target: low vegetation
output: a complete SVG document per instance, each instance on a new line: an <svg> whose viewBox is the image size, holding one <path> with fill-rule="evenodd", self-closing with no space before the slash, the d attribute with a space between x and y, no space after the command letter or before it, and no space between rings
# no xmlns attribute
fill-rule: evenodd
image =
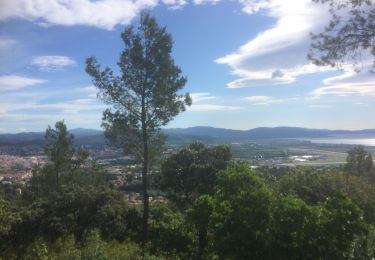
<svg viewBox="0 0 375 260"><path fill-rule="evenodd" d="M274 174L261 169L254 171L247 163L232 160L230 145L208 146L201 143L194 143L165 159L157 173L153 177L153 188L165 197L162 203L150 204L149 241L143 246L142 227L142 206L128 204L124 195L109 184L104 170L90 165L87 161L88 156L86 152L73 151L73 138L69 135L63 122L59 122L54 129L48 128L47 133L54 133L53 138L48 134L47 148L50 163L36 171L21 196L8 196L2 191L0 199L0 250L2 259L302 259L370 259L375 257L375 195L374 168L367 158L371 155L358 146L349 152L347 165L344 171L326 169L319 171L313 168L294 168L283 174ZM363 168L367 170L360 175L357 170Z"/></svg>

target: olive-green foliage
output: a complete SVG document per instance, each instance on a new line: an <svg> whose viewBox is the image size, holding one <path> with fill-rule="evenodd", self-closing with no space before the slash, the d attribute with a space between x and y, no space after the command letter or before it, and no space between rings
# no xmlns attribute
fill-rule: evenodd
<svg viewBox="0 0 375 260"><path fill-rule="evenodd" d="M128 208L121 194L104 188L90 187L63 187L61 193L55 193L45 198L41 198L28 205L23 208L21 213L22 221L13 227L15 235L11 238L14 242L27 243L38 236L44 237L49 241L54 241L63 236L73 233L79 242L83 238L88 230L96 228L100 231L103 238L109 240L114 239L123 240L127 238L127 232L130 227L127 226Z"/></svg>
<svg viewBox="0 0 375 260"><path fill-rule="evenodd" d="M368 227L363 218L363 212L347 195L337 192L332 193L319 203L311 205L302 199L292 195L286 195L280 194L276 197L272 198L272 191L265 185L265 181L255 174L247 164L237 162L230 166L219 174L217 190L213 197L213 211L209 223L212 239L211 256L216 256L220 259L351 259L355 255L365 256L360 251L370 250L362 245L368 237Z"/></svg>
<svg viewBox="0 0 375 260"><path fill-rule="evenodd" d="M315 206L309 206L302 200L293 196L287 196L276 200L272 209L272 217L269 228L270 233L269 236L273 254L276 259L314 259L316 251L317 244L319 240L318 238L321 231L319 227L320 222L319 221L322 214L322 208Z"/></svg>
<svg viewBox="0 0 375 260"><path fill-rule="evenodd" d="M276 202L272 210L272 219L270 225L270 246L274 254L270 257L274 259L350 259L354 251L355 243L356 238L366 234L366 226L362 218L362 212L352 201L342 194L337 194L336 196L327 199L326 202L318 206L309 206L302 200L292 196L283 197Z"/></svg>
<svg viewBox="0 0 375 260"><path fill-rule="evenodd" d="M19 216L17 211L15 211L15 207L12 207L12 206L9 202L4 199L1 193L0 194L0 243L1 245L2 239L2 238L8 235L12 227L12 225L19 221ZM0 250L1 250L1 246L0 245Z"/></svg>
<svg viewBox="0 0 375 260"><path fill-rule="evenodd" d="M214 207L212 217L214 250L218 255L220 259L264 259L267 252L267 230L270 217L270 210L272 193L266 186L264 181L253 172L249 166L244 163L237 162L231 165L219 174L217 191L214 197Z"/></svg>
<svg viewBox="0 0 375 260"><path fill-rule="evenodd" d="M194 225L198 242L198 248L195 254L196 259L204 259L204 256L207 255L207 246L209 246L209 240L208 235L210 235L210 230L209 226L211 217L213 212L214 202L212 196L208 195L202 195L194 202L193 206L186 211L187 213L188 220Z"/></svg>
<svg viewBox="0 0 375 260"><path fill-rule="evenodd" d="M82 186L80 187L89 186L93 186L100 187L109 185L108 179L109 175L104 168L98 165L94 162L95 163L86 163L73 171L67 172L59 177L59 186ZM48 196L54 193L58 192L54 187L54 178L53 167L50 163L39 169L34 169L33 176L27 184L26 188L23 193L23 199L31 201L35 199Z"/></svg>
<svg viewBox="0 0 375 260"><path fill-rule="evenodd" d="M45 136L45 141L46 143L44 149L48 157L49 161L46 165L41 168L34 169L32 178L28 183L24 198L31 200L35 197L42 196L46 196L53 192L57 192L62 185L106 185L106 179L104 170L94 163L88 163L87 161L89 154L85 149L81 148L77 150L74 147L74 137L67 131L67 127L63 121L60 121L55 124L55 129L48 126Z"/></svg>
<svg viewBox="0 0 375 260"><path fill-rule="evenodd" d="M323 171L314 169L297 168L284 175L273 178L269 173L266 178L256 174L245 162L228 162L230 158L229 147L207 147L202 144L195 144L179 153L174 159L167 162L169 171L180 165L176 162L181 161L187 174L192 169L203 176L193 174L192 182L199 180L209 183L208 189L191 187L190 202L182 205L176 200L160 204L152 204L150 218L150 240L141 251L139 244L142 240L143 217L139 206L129 207L124 200L123 194L104 186L86 185L78 178L70 177L69 185L65 185L62 177L60 188L56 191L11 201L0 197L0 258L7 259L141 259L140 254L144 253L144 259L315 259L372 259L375 255L375 196L374 185L365 178L331 170ZM182 196L175 187L173 192L176 197ZM170 184L179 185L175 179ZM210 177L204 178L207 173Z"/></svg>
<svg viewBox="0 0 375 260"><path fill-rule="evenodd" d="M375 222L375 186L373 183L369 183L366 179L333 170L328 170L321 172L317 172L312 169L308 170L302 169L291 170L291 171L277 180L273 185L273 188L278 196L290 195L294 195L306 202L306 203L315 205L317 204L324 203L326 199L333 196L339 192L345 193L351 200L363 210L365 221L374 224Z"/></svg>
<svg viewBox="0 0 375 260"><path fill-rule="evenodd" d="M55 182L50 184L56 191L59 187L60 183L60 178L62 174L73 174L75 170L79 168L88 157L88 152L83 149L76 151L73 146L73 142L74 136L68 133L67 127L63 121L58 121L55 125L55 130L49 126L48 127L45 134L45 143L44 150L49 159L51 164L46 167L50 167L46 173L52 173L51 179Z"/></svg>
<svg viewBox="0 0 375 260"><path fill-rule="evenodd" d="M375 259L375 226L373 225L368 225L368 229L366 234L362 236L357 237L354 242L353 249L353 259Z"/></svg>
<svg viewBox="0 0 375 260"><path fill-rule="evenodd" d="M150 224L150 246L151 252L153 252L171 259L177 258L186 259L192 255L194 244L193 226L187 220L183 213L167 205L154 205L151 207Z"/></svg>
<svg viewBox="0 0 375 260"><path fill-rule="evenodd" d="M351 258L353 251L355 236L360 236L367 232L367 228L363 219L363 214L362 210L343 194L337 194L339 195L327 199L323 206L325 210L322 221L323 228L321 233L324 237L325 245L320 246L319 250L324 258L329 259L345 259Z"/></svg>
<svg viewBox="0 0 375 260"><path fill-rule="evenodd" d="M371 153L366 151L363 146L357 146L352 149L348 151L347 162L345 168L348 173L353 175L366 177L373 178L375 177L375 174L373 166L373 161Z"/></svg>
<svg viewBox="0 0 375 260"><path fill-rule="evenodd" d="M139 259L154 260L161 259L160 257L145 255L143 259L141 256L141 248L136 244L134 242L128 241L119 242L114 240L110 241L103 240L100 236L100 232L96 230L90 230L87 234L84 240L80 242L77 241L73 235L69 235L61 237L53 242L44 239L40 237L38 237L28 245L25 251L6 255L7 259L19 259L32 260L36 259L61 260L135 260Z"/></svg>
<svg viewBox="0 0 375 260"><path fill-rule="evenodd" d="M216 183L217 175L218 171L225 169L231 159L231 147L226 145L212 146L208 146L202 143L198 142L192 144L173 155L164 162L162 166L158 181L160 189L166 192L168 198L181 208L192 206L194 202L200 195L209 194L213 194Z"/></svg>

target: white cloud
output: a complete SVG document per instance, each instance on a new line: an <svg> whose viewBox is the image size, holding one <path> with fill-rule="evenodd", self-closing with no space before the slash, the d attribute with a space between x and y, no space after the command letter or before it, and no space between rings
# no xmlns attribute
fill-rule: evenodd
<svg viewBox="0 0 375 260"><path fill-rule="evenodd" d="M29 110L27 111L36 110L57 110L63 114L75 114L87 111L102 110L107 107L105 105L98 102L97 99L89 98L81 98L77 99L52 103L40 103L36 102L20 103L4 103L3 106L4 111L9 112L23 110Z"/></svg>
<svg viewBox="0 0 375 260"><path fill-rule="evenodd" d="M355 72L351 66L347 66L341 75L333 77L328 78L323 81L324 86L316 89L312 92L312 96L318 98L325 95L344 96L354 95L361 96L366 96L375 97L375 78L374 73L369 71L371 67L366 67L360 72Z"/></svg>
<svg viewBox="0 0 375 260"><path fill-rule="evenodd" d="M371 96L375 96L375 91L373 83L366 84L362 83L358 83L353 85L354 84L347 85L345 84L333 86L319 88L315 90L314 90L313 94L317 96L330 95L340 96L342 97L352 95Z"/></svg>
<svg viewBox="0 0 375 260"><path fill-rule="evenodd" d="M270 1L262 0L239 0L239 2L243 5L243 9L242 10L246 13L251 14L259 12L262 9L269 7L270 3Z"/></svg>
<svg viewBox="0 0 375 260"><path fill-rule="evenodd" d="M0 126L6 126L13 131L19 127L23 127L26 125L32 129L34 128L39 131L41 126L55 123L56 121L64 119L68 123L70 127L84 127L89 125L98 127L100 124L102 112L106 106L101 103L97 102L97 99L84 98L80 99L77 99L53 103L29 102L14 101L10 103L0 103Z"/></svg>
<svg viewBox="0 0 375 260"><path fill-rule="evenodd" d="M189 111L197 111L201 112L214 111L230 111L242 109L239 107L235 106L231 106L219 104L203 103L202 102L209 100L217 99L217 97L209 95L211 94L209 93L202 93L199 92L195 93L190 93L193 102L191 106L186 109Z"/></svg>
<svg viewBox="0 0 375 260"><path fill-rule="evenodd" d="M39 25L45 27L56 25L70 26L79 25L93 26L108 30L112 30L117 25L128 25L141 11L152 8L161 3L173 10L181 8L188 4L188 0L73 0L47 0L43 1L39 0L14 0L8 1L4 0L0 0L0 21L4 21L11 18L18 18L34 22ZM193 0L199 4L208 3L215 3L220 0Z"/></svg>
<svg viewBox="0 0 375 260"><path fill-rule="evenodd" d="M188 111L204 112L215 111L230 111L239 110L242 108L235 106L218 105L214 104L198 104L194 105L194 103L192 106L187 108Z"/></svg>
<svg viewBox="0 0 375 260"><path fill-rule="evenodd" d="M183 8L184 6L188 4L189 3L185 0L162 0L162 1L165 5L169 6L169 9L176 10Z"/></svg>
<svg viewBox="0 0 375 260"><path fill-rule="evenodd" d="M13 76L0 76L0 92L11 91L13 91L18 90L23 88L40 84L41 84L47 81L42 79L32 78L20 76L16 76L12 75Z"/></svg>
<svg viewBox="0 0 375 260"><path fill-rule="evenodd" d="M43 1L37 0L15 0L7 1L1 0L0 17L0 22L12 18L19 18L47 25L62 25L66 26L81 25L95 26L101 28L109 30L113 29L116 24L127 24L143 10L149 8L156 7L158 0L74 0L47 0Z"/></svg>
<svg viewBox="0 0 375 260"><path fill-rule="evenodd" d="M32 63L33 65L38 66L40 70L51 72L52 71L56 71L61 70L65 67L74 65L76 63L72 58L65 56L37 56L33 58Z"/></svg>
<svg viewBox="0 0 375 260"><path fill-rule="evenodd" d="M227 87L234 88L250 87L261 85L289 84L295 81L298 76L305 74L330 70L331 68L318 67L311 64L307 61L306 56L308 52L310 40L309 32L314 31L320 31L328 21L330 16L324 6L314 3L310 0L262 0L258 1L248 0L239 0L244 6L243 11L250 14L262 11L268 16L277 20L274 26L262 32L245 44L239 47L237 51L217 59L216 62L220 64L225 64L230 66L234 75L240 78L229 83Z"/></svg>
<svg viewBox="0 0 375 260"><path fill-rule="evenodd" d="M73 90L78 93L82 93L87 95L87 97L91 98L95 98L97 97L98 89L94 86L90 85L92 86L81 87L83 88L77 88Z"/></svg>
<svg viewBox="0 0 375 260"><path fill-rule="evenodd" d="M266 102L270 100L271 98L268 96L248 96L250 97L245 97L245 101L246 100L253 102Z"/></svg>
<svg viewBox="0 0 375 260"><path fill-rule="evenodd" d="M196 5L200 5L209 4L214 5L218 3L219 2L221 1L219 0L195 0L192 2Z"/></svg>
<svg viewBox="0 0 375 260"><path fill-rule="evenodd" d="M203 100L209 100L217 98L215 97L210 95L210 93L202 93L196 92L198 93L190 93L190 97L192 98L193 104L197 102L199 102Z"/></svg>
<svg viewBox="0 0 375 260"><path fill-rule="evenodd" d="M300 100L297 98L292 98L278 99L268 96L248 96L243 99L249 102L253 105L269 105L274 104L287 103L294 102Z"/></svg>

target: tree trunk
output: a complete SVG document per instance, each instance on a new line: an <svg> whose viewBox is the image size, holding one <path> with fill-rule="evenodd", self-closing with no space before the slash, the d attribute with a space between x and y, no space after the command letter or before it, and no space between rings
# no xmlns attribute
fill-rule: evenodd
<svg viewBox="0 0 375 260"><path fill-rule="evenodd" d="M143 246L145 246L148 241L148 227L149 209L149 205L148 184L148 147L147 140L144 140L144 158L143 162L142 181L143 201Z"/></svg>
<svg viewBox="0 0 375 260"><path fill-rule="evenodd" d="M197 258L198 260L203 259L203 256L205 248L207 244L207 228L204 227L200 227L198 231L198 247Z"/></svg>
<svg viewBox="0 0 375 260"><path fill-rule="evenodd" d="M148 226L149 210L149 206L148 183L148 171L149 161L148 154L149 156L148 145L148 138L146 122L146 112L144 96L143 94L142 101L142 120L143 154L143 160L142 181L143 203L143 239L142 243L143 247L143 253L148 240Z"/></svg>
<svg viewBox="0 0 375 260"><path fill-rule="evenodd" d="M55 183L56 187L56 191L60 190L59 189L59 175L60 167L56 165L55 168L55 173L56 177L55 175L56 178Z"/></svg>

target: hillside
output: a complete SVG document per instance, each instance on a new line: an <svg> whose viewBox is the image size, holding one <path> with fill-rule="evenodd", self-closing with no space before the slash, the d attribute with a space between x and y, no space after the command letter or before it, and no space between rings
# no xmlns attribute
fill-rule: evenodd
<svg viewBox="0 0 375 260"><path fill-rule="evenodd" d="M254 139L292 138L311 138L334 137L340 137L342 138L355 136L368 138L375 137L375 129L357 130L353 131L345 130L311 129L307 128L289 127L261 127L248 130L236 130L220 128L199 126L187 128L162 129L167 134L169 143L178 143L176 144L190 143L198 140L210 143L223 143L243 141ZM44 140L44 132L25 132L14 134L0 134L0 145L23 144L43 144ZM69 131L75 136L77 144L82 145L89 144L94 145L105 144L105 139L102 131L91 129L78 128Z"/></svg>

